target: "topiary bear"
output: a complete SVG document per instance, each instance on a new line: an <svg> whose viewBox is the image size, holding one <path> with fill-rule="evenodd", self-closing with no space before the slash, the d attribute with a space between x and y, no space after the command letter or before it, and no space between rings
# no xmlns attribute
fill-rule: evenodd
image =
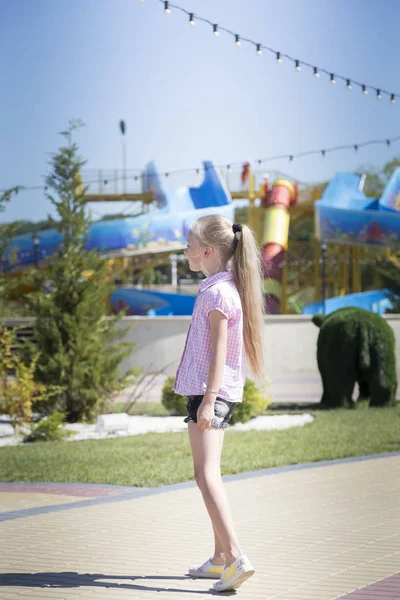
<svg viewBox="0 0 400 600"><path fill-rule="evenodd" d="M392 329L381 316L362 309L349 307L338 310L328 315L315 315L312 320L320 329L317 345L317 359L323 385L322 405L332 408L337 407L354 407L352 396L355 383L358 383L360 392L358 400L369 399L369 406L395 405L397 384L394 335Z"/></svg>

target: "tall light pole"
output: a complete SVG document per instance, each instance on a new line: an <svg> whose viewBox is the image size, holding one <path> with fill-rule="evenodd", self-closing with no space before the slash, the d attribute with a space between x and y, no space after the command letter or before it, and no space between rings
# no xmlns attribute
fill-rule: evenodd
<svg viewBox="0 0 400 600"><path fill-rule="evenodd" d="M122 151L123 173L123 192L125 195L127 191L126 188L126 144L125 139L126 125L124 120L120 120L120 128L122 135Z"/></svg>

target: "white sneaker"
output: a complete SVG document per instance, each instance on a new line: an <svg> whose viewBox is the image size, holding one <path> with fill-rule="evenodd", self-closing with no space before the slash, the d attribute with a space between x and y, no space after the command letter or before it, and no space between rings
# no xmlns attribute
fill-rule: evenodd
<svg viewBox="0 0 400 600"><path fill-rule="evenodd" d="M237 589L241 584L255 573L255 570L248 559L245 555L241 555L236 560L236 561L224 569L221 577L217 582L213 584L213 589L218 592L223 592L229 590Z"/></svg>
<svg viewBox="0 0 400 600"><path fill-rule="evenodd" d="M193 577L204 578L208 578L219 579L221 576L226 565L214 565L211 561L211 557L203 564L190 567L189 571L189 575Z"/></svg>

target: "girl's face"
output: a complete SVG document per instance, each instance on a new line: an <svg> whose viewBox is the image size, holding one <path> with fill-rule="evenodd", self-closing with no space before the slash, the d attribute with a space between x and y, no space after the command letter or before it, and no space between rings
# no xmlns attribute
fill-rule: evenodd
<svg viewBox="0 0 400 600"><path fill-rule="evenodd" d="M190 270L196 272L203 271L203 262L206 255L206 249L203 245L202 247L197 239L190 231L188 235L187 247L185 251L189 264Z"/></svg>
<svg viewBox="0 0 400 600"><path fill-rule="evenodd" d="M187 247L185 252L189 262L189 268L195 272L203 272L207 277L221 270L220 265L220 258L216 249L210 246L205 246L201 244L194 234L190 231L188 235Z"/></svg>

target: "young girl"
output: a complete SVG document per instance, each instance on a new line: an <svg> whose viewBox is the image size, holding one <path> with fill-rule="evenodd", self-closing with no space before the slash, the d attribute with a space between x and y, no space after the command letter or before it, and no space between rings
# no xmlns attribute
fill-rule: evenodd
<svg viewBox="0 0 400 600"><path fill-rule="evenodd" d="M210 215L198 219L190 229L186 252L191 271L202 271L207 277L201 281L183 354L176 376L174 392L188 397L187 418L196 481L200 489L213 526L215 542L214 555L203 564L189 569L189 574L196 577L217 578L212 588L219 592L237 588L255 572L249 560L242 552L233 526L231 513L221 476L220 462L225 430L237 403L242 401L245 378L245 358L256 376L263 373L262 336L264 307L259 250L253 234L247 226L234 224L222 216Z"/></svg>

